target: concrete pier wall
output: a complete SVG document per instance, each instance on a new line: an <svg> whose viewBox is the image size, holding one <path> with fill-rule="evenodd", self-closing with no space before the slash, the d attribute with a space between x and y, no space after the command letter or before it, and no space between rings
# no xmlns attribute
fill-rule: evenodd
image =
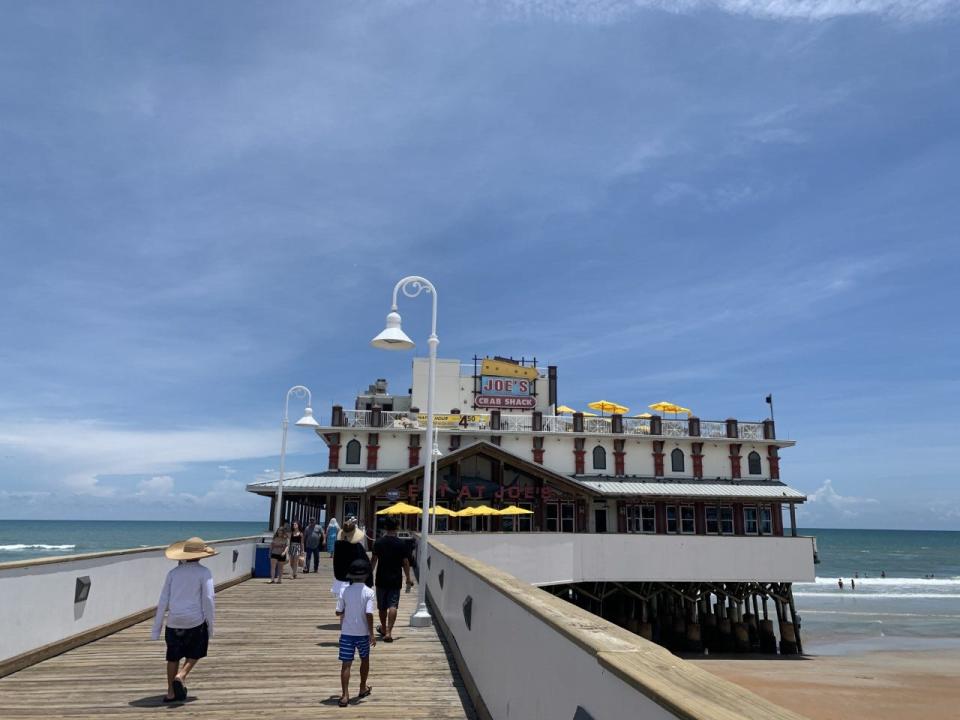
<svg viewBox="0 0 960 720"><path fill-rule="evenodd" d="M0 676L57 652L96 638L122 627L124 622L133 623L155 606L166 575L176 564L164 556L164 546L57 558L48 558L0 564ZM210 542L220 554L202 561L213 572L215 583L219 586L250 576L254 561L254 549L259 537ZM78 577L90 582L86 601L75 602ZM79 639L74 645L61 643L71 638Z"/></svg>

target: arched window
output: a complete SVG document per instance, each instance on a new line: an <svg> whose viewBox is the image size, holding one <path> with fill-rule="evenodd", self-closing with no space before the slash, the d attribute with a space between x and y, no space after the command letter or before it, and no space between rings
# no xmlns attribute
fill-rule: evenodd
<svg viewBox="0 0 960 720"><path fill-rule="evenodd" d="M351 465L355 465L360 464L361 450L361 445L359 441L354 438L347 443L346 452L346 464Z"/></svg>
<svg viewBox="0 0 960 720"><path fill-rule="evenodd" d="M593 469L598 470L606 469L606 452L604 448L598 445L593 450Z"/></svg>
<svg viewBox="0 0 960 720"><path fill-rule="evenodd" d="M762 464L760 455L755 451L751 451L748 456L748 468L749 474L756 475L762 474Z"/></svg>
<svg viewBox="0 0 960 720"><path fill-rule="evenodd" d="M684 472L684 453L680 448L676 448L671 453L671 468L673 472Z"/></svg>

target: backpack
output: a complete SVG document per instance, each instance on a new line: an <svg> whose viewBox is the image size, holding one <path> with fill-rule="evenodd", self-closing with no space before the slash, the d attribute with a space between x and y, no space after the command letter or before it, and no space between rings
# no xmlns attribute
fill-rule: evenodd
<svg viewBox="0 0 960 720"><path fill-rule="evenodd" d="M314 525L307 537L306 542L306 547L311 550L319 548L321 544L321 538L322 532L318 525Z"/></svg>

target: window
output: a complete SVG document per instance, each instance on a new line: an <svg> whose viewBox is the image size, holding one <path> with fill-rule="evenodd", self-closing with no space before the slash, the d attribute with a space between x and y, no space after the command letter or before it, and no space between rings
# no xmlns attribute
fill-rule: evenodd
<svg viewBox="0 0 960 720"><path fill-rule="evenodd" d="M344 518L355 517L359 517L359 509L360 503L358 498L345 499L343 507Z"/></svg>
<svg viewBox="0 0 960 720"><path fill-rule="evenodd" d="M748 456L748 472L752 475L758 475L762 474L762 464L760 455L755 451L751 451Z"/></svg>
<svg viewBox="0 0 960 720"><path fill-rule="evenodd" d="M517 517L516 522L518 526L517 530L521 532L530 532L532 529L532 518L535 517L531 514L526 514ZM521 508L532 511L534 510L533 503L527 502L521 502L517 504Z"/></svg>
<svg viewBox="0 0 960 720"><path fill-rule="evenodd" d="M705 509L706 531L707 534L719 534L719 521L718 508L715 506L706 506Z"/></svg>
<svg viewBox="0 0 960 720"><path fill-rule="evenodd" d="M562 503L560 507L561 515L561 532L566 532L571 533L575 532L575 508L573 503Z"/></svg>
<svg viewBox="0 0 960 720"><path fill-rule="evenodd" d="M758 534L758 521L757 508L753 507L744 507L743 511L744 519L744 530L745 534L752 535Z"/></svg>
<svg viewBox="0 0 960 720"><path fill-rule="evenodd" d="M693 534L696 532L695 525L695 520L694 507L690 506L683 506L680 508L681 528L681 533L686 534Z"/></svg>
<svg viewBox="0 0 960 720"><path fill-rule="evenodd" d="M593 469L598 470L606 469L606 450L601 446L596 446L593 450Z"/></svg>
<svg viewBox="0 0 960 720"><path fill-rule="evenodd" d="M684 472L684 455L682 449L676 448L671 453L671 468L673 472Z"/></svg>
<svg viewBox="0 0 960 720"><path fill-rule="evenodd" d="M626 531L629 533L636 533L641 531L641 509L639 505L628 505L626 508Z"/></svg>
<svg viewBox="0 0 960 720"><path fill-rule="evenodd" d="M642 532L647 533L656 533L656 509L654 505L643 505L641 510L642 514Z"/></svg>
<svg viewBox="0 0 960 720"><path fill-rule="evenodd" d="M677 508L674 506L666 506L666 529L667 533L674 534L678 532L678 525Z"/></svg>
<svg viewBox="0 0 960 720"><path fill-rule="evenodd" d="M764 535L773 535L772 514L770 506L763 506L760 510L760 533Z"/></svg>
<svg viewBox="0 0 960 720"><path fill-rule="evenodd" d="M361 445L359 441L354 439L347 442L346 453L346 464L351 465L355 465L360 464L361 450Z"/></svg>
<svg viewBox="0 0 960 720"><path fill-rule="evenodd" d="M545 530L548 532L559 532L559 507L557 503L547 503L545 510Z"/></svg>
<svg viewBox="0 0 960 720"><path fill-rule="evenodd" d="M722 506L720 510L720 529L722 534L726 535L730 535L734 534L734 527L733 508L730 506Z"/></svg>

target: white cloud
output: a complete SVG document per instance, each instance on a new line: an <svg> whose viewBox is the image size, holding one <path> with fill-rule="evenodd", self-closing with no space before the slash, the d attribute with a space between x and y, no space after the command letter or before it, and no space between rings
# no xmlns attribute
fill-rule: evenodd
<svg viewBox="0 0 960 720"><path fill-rule="evenodd" d="M874 498L842 495L835 490L832 479L825 479L820 488L808 496L808 502L816 507L810 508L811 514L817 514L817 510L828 509L845 518L857 517L865 506L879 504L879 500Z"/></svg>
<svg viewBox="0 0 960 720"><path fill-rule="evenodd" d="M173 491L175 483L174 479L168 475L162 475L143 480L137 485L137 496L165 496L170 495Z"/></svg>
<svg viewBox="0 0 960 720"><path fill-rule="evenodd" d="M681 14L713 9L731 14L773 19L788 19L815 21L850 16L879 16L896 20L911 21L932 19L951 11L955 6L951 0L483 0L482 5L511 19L545 17L556 21L574 23L608 24L627 19L641 9L650 8Z"/></svg>

